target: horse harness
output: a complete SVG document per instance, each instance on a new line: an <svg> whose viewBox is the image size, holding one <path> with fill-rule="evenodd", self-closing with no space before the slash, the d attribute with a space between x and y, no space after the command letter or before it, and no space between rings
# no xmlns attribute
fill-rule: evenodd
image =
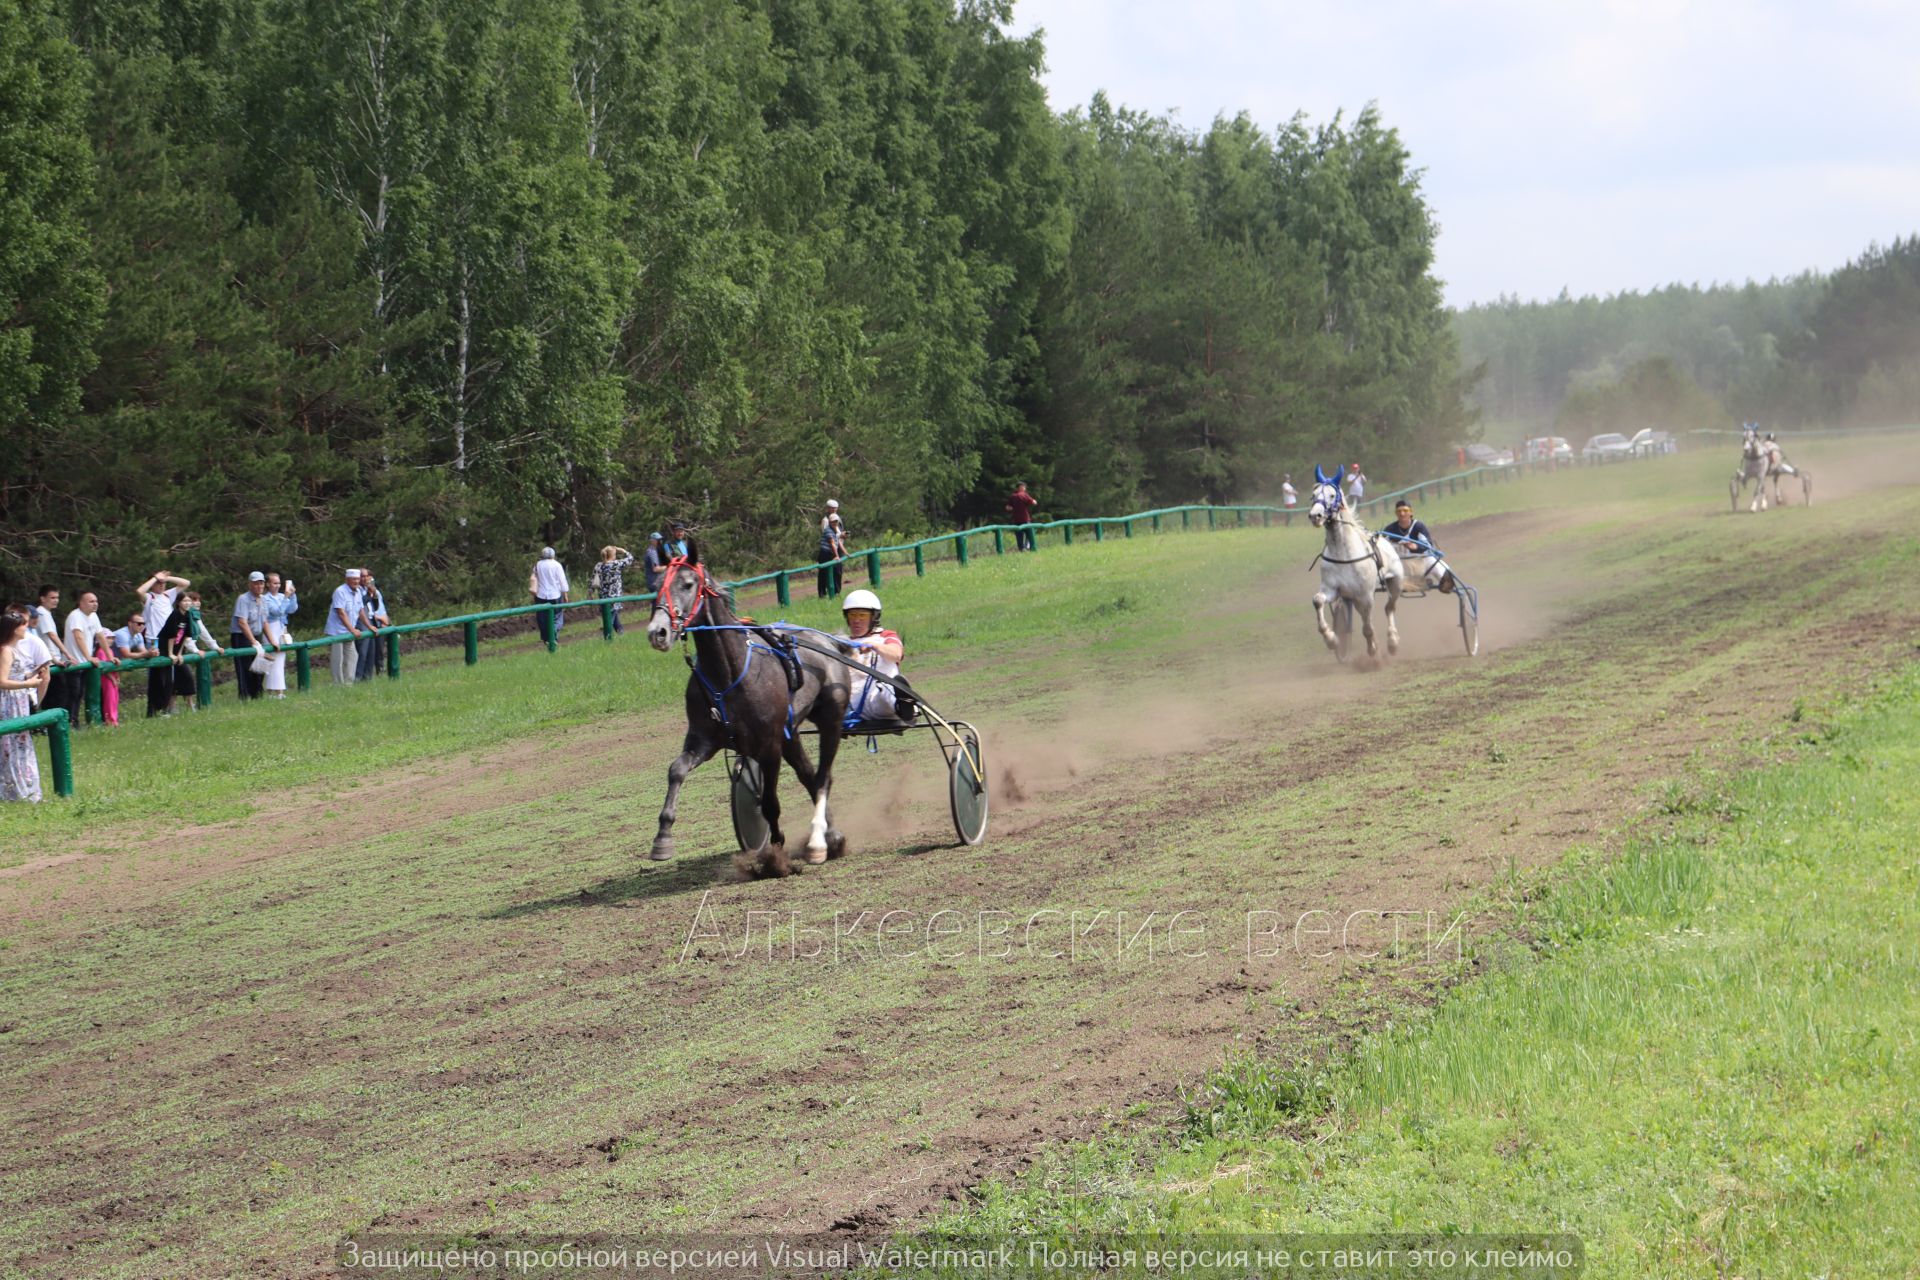
<svg viewBox="0 0 1920 1280"><path fill-rule="evenodd" d="M670 624L678 630L683 647L683 659L709 699L709 712L723 729L731 730L731 718L727 708L727 697L745 681L757 652L771 653L781 664L788 688L785 736L792 737L794 721L793 700L804 684L805 674L792 639L768 628L752 625L751 619L744 619L741 628L762 642L748 639L746 659L739 674L723 688L717 688L701 669L689 637L694 629L720 629L693 626L708 599L724 599L724 593L713 583L702 564L688 564L685 557L675 557L666 567L661 581L670 581L673 572L688 567L696 577L695 599L682 619L669 591L656 596L657 606L667 613Z"/></svg>

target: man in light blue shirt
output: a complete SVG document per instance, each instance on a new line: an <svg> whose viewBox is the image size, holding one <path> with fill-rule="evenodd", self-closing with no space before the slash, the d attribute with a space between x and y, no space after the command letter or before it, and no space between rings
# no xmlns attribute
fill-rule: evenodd
<svg viewBox="0 0 1920 1280"><path fill-rule="evenodd" d="M365 601L360 586L360 572L356 567L344 570L342 584L334 589L323 634L327 637L342 637L342 641L329 645L329 666L334 684L354 684L358 657L355 644L361 635L365 620Z"/></svg>

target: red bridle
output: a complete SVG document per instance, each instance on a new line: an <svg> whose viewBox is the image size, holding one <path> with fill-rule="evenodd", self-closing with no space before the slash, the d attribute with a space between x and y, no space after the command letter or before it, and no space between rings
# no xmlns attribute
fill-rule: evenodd
<svg viewBox="0 0 1920 1280"><path fill-rule="evenodd" d="M669 561L662 573L660 591L656 597L655 608L667 614L671 633L680 633L690 626L701 612L708 598L721 599L724 595L708 576L704 565L690 562L685 556L678 556ZM696 583L694 602L682 618L675 604L670 589L675 574L683 567L694 572Z"/></svg>

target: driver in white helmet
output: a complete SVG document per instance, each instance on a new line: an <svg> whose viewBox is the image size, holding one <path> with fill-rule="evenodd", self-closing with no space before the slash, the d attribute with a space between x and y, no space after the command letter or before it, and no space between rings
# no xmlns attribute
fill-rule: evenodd
<svg viewBox="0 0 1920 1280"><path fill-rule="evenodd" d="M856 660L880 675L898 677L904 653L903 642L897 633L879 627L882 611L881 599L871 590L858 589L845 596L843 607L848 642L859 651ZM854 682L849 706L851 714L861 719L881 719L898 715L898 702L894 685L861 674Z"/></svg>

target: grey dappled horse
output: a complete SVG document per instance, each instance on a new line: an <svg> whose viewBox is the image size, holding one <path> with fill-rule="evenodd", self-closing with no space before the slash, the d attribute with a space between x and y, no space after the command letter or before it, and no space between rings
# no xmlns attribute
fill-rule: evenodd
<svg viewBox="0 0 1920 1280"><path fill-rule="evenodd" d="M1381 537L1365 529L1344 499L1337 476L1329 476L1316 463L1312 505L1308 512L1311 523L1325 529L1325 544L1319 559L1321 587L1311 598L1319 630L1329 649L1345 660L1344 639L1335 629L1330 603L1337 611L1343 604L1358 614L1370 658L1379 656L1371 614L1377 586L1386 589L1385 616L1388 654L1396 653L1399 644L1395 615L1405 573L1397 548L1382 545Z"/></svg>
<svg viewBox="0 0 1920 1280"><path fill-rule="evenodd" d="M698 559L698 548L689 544L687 554L670 562L663 572L647 631L649 642L663 653L685 634L692 636L694 656L685 695L688 726L682 752L670 766L668 788L650 857L660 861L674 856L672 832L681 785L692 771L725 748L759 765L762 812L772 836L756 871L783 876L788 870L776 785L782 758L788 763L813 802L805 861L817 864L846 851L846 838L832 826L828 806L832 770L848 706L850 684L845 666L810 650L782 645L776 632L740 622ZM798 730L803 722L818 729L818 767L807 758Z"/></svg>
<svg viewBox="0 0 1920 1280"><path fill-rule="evenodd" d="M1764 511L1767 507L1766 482L1768 467L1768 454L1757 432L1750 429L1744 433L1740 466L1729 483L1732 509L1735 513L1748 483L1754 485L1754 496L1749 507L1750 512Z"/></svg>

